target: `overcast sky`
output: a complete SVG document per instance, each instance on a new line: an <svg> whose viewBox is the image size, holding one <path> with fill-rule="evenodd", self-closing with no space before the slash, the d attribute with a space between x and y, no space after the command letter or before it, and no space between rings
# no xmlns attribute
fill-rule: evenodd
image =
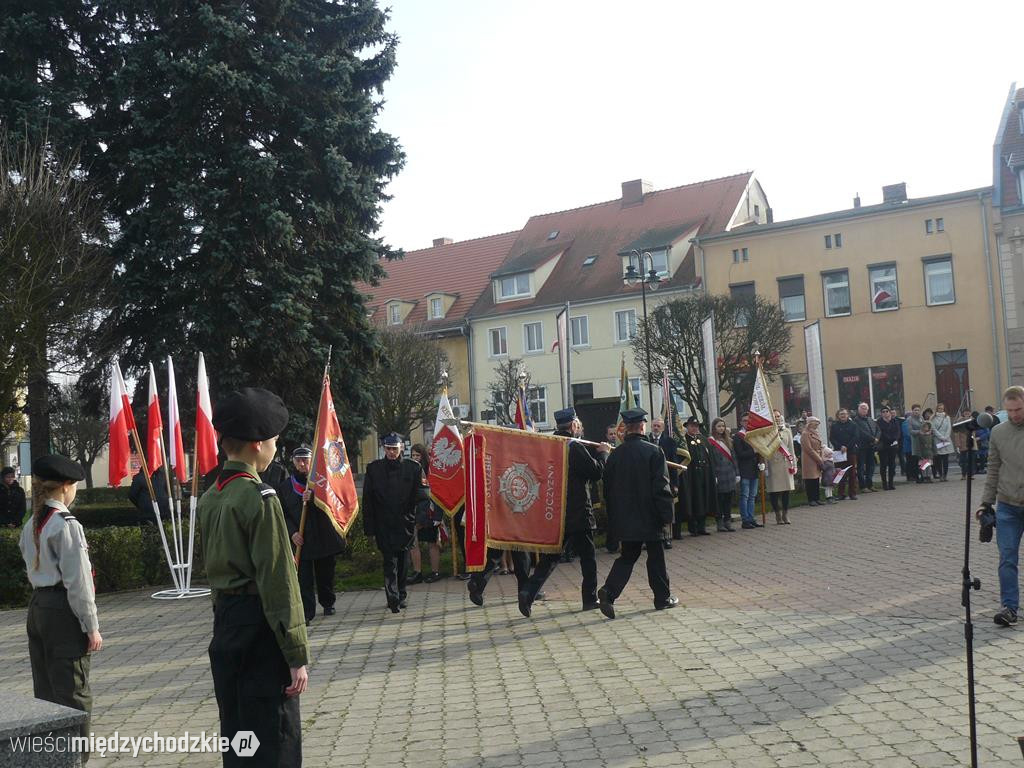
<svg viewBox="0 0 1024 768"><path fill-rule="evenodd" d="M381 127L397 136L407 155L406 167L388 188L394 199L384 206L382 233L391 245L410 250L429 246L436 236L463 240L522 228L528 216L618 198L622 181L641 177L662 188L754 170L779 220L850 207L856 192L865 204L881 202L881 185L905 181L912 198L992 184L992 145L1011 81L1024 88L1024 46L1020 41L1021 3L999 2L775 3L620 2L551 0L394 0L390 28L400 36L397 71L386 87Z"/></svg>

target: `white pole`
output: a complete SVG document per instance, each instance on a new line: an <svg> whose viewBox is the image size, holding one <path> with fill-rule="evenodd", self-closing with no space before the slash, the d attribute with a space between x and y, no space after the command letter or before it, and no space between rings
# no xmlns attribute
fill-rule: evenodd
<svg viewBox="0 0 1024 768"><path fill-rule="evenodd" d="M176 588L180 593L181 587L176 568L172 559L165 532L162 523L158 502L154 498L152 501L153 509L162 544L168 564L172 579Z"/></svg>

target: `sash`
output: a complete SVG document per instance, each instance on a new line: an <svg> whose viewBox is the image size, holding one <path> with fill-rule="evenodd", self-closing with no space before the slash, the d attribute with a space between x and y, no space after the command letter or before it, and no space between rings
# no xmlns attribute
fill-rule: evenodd
<svg viewBox="0 0 1024 768"><path fill-rule="evenodd" d="M733 454L725 445L713 437L709 437L708 440L719 452L730 460L734 462Z"/></svg>

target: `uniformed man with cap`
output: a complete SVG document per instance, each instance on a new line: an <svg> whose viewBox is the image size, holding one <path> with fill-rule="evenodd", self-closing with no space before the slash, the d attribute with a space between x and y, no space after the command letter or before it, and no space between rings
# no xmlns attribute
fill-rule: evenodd
<svg viewBox="0 0 1024 768"><path fill-rule="evenodd" d="M405 607L407 597L407 576L406 553L413 544L415 533L417 492L420 487L422 468L419 463L402 457L403 440L397 433L391 433L384 437L384 457L371 462L367 467L364 479L361 509L366 537L375 539L381 553L387 605L394 614Z"/></svg>
<svg viewBox="0 0 1024 768"><path fill-rule="evenodd" d="M33 592L26 621L34 694L37 698L91 713L92 699L89 683L90 653L101 649L103 641L99 630L92 571L84 529L68 509L76 495L77 483L86 477L80 464L60 455L39 457L32 465L34 493L32 517L22 529L20 546ZM89 736L89 717L80 728L81 736Z"/></svg>
<svg viewBox="0 0 1024 768"><path fill-rule="evenodd" d="M301 764L301 726L298 696L306 690L309 650L297 576L282 507L274 489L260 482L258 472L266 468L276 452L277 437L288 422L288 411L280 398L265 389L247 388L230 394L215 406L212 420L227 458L215 482L198 503L200 533L208 578L214 597L214 630L209 652L221 724L221 735L231 739L237 731L253 731L260 743L254 756L242 759L230 750L223 755L225 765L297 766Z"/></svg>
<svg viewBox="0 0 1024 768"><path fill-rule="evenodd" d="M603 478L610 528L621 543L621 553L612 566L605 583L598 593L602 613L609 618L615 618L614 602L624 589L642 549L646 544L648 581L654 595L654 607L659 610L673 608L678 604L678 599L670 594L662 534L663 527L672 520L672 496L666 459L661 449L644 438L646 411L636 408L622 413L625 430L624 443L613 451L606 464Z"/></svg>
<svg viewBox="0 0 1024 768"><path fill-rule="evenodd" d="M582 577L582 607L584 611L598 608L597 593L597 569L593 533L596 526L590 492L590 483L601 479L605 463L612 449L611 445L603 443L593 451L579 442L574 441L569 444L564 540L580 558ZM530 616L532 603L559 561L559 554L542 554L524 589L519 592L519 609L524 616ZM555 412L555 435L568 438L581 438L584 431L573 406Z"/></svg>
<svg viewBox="0 0 1024 768"><path fill-rule="evenodd" d="M316 613L317 598L326 616L335 614L334 579L336 556L344 550L344 542L325 513L316 507L311 498L311 490L306 490L312 455L312 450L303 444L291 453L293 467L292 471L277 489L285 515L286 522L293 545L302 546L298 574L306 624L310 624ZM306 507L306 519L303 533L299 533L304 503Z"/></svg>
<svg viewBox="0 0 1024 768"><path fill-rule="evenodd" d="M705 527L708 510L716 511L717 495L712 460L707 440L700 430L702 426L697 416L690 416L686 422L685 446L689 453L690 459L684 482L681 487L681 496L685 493L684 500L688 521L688 529L691 536L708 535ZM681 524L677 523L673 531L681 533Z"/></svg>

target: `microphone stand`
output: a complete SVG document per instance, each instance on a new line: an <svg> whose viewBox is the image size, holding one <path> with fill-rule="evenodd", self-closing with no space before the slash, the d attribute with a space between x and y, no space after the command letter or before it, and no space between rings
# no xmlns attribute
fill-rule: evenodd
<svg viewBox="0 0 1024 768"><path fill-rule="evenodd" d="M967 446L967 464L966 487L964 555L962 578L961 604L965 609L964 635L966 644L970 744L972 768L977 768L978 762L973 643L973 627L971 615L971 590L979 590L981 586L980 579L971 577L969 566L972 510L971 494L974 465L974 429L972 425L966 429L968 441Z"/></svg>

